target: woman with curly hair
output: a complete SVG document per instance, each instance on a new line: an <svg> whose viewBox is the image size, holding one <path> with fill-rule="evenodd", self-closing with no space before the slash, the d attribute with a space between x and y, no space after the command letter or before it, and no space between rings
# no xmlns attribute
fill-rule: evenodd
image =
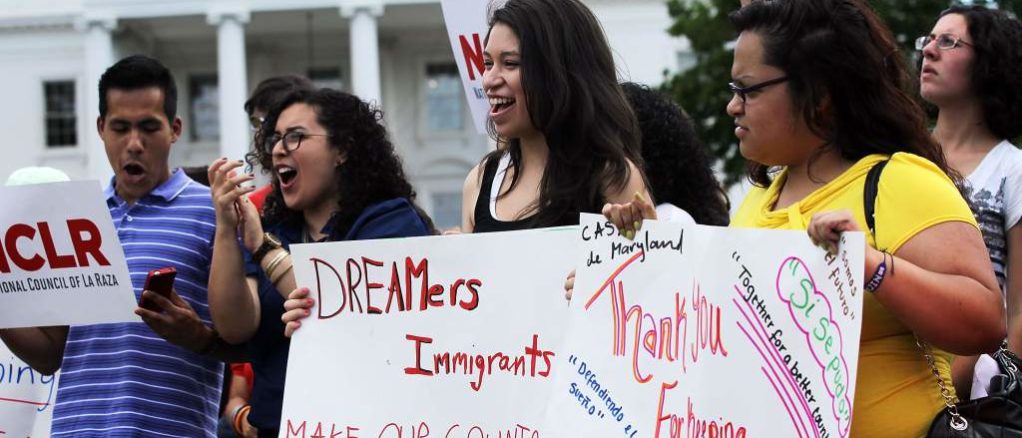
<svg viewBox="0 0 1022 438"><path fill-rule="evenodd" d="M658 202L657 215L662 220L676 221L711 225L726 226L730 222L726 195L716 179L710 166L711 160L703 143L698 139L691 119L682 108L666 95L641 84L628 82L621 85L640 126L645 175L648 179L652 196Z"/></svg>
<svg viewBox="0 0 1022 438"><path fill-rule="evenodd" d="M979 6L956 6L942 12L931 33L916 40L916 48L922 52L920 91L923 98L937 108L938 114L933 136L941 145L950 167L966 177L966 189L973 211L982 231L988 252L1008 310L1008 345L1014 352L1022 352L1022 188L1022 152L1009 141L1022 135L1022 35L1022 23L1008 13ZM958 358L954 364L956 388L964 395L982 396L995 368L992 359L981 357L973 380L976 358Z"/></svg>
<svg viewBox="0 0 1022 438"><path fill-rule="evenodd" d="M231 344L248 343L255 381L246 420L259 431L259 436L278 436L289 341L284 335L284 298L296 289L289 244L431 235L432 224L415 209L413 192L381 120L381 113L353 95L328 89L295 91L270 112L257 137L258 148L250 155L272 174L273 191L266 200L262 222L253 204L244 195L253 190L243 184L254 179L252 174L237 174L242 162L219 159L208 169L217 221L209 286L210 311L219 335Z"/></svg>
<svg viewBox="0 0 1022 438"><path fill-rule="evenodd" d="M577 224L581 212L599 212L605 202L624 202L637 195L648 196L641 168L638 125L617 81L613 58L600 24L590 10L578 0L510 0L491 12L490 27L485 44L483 86L490 103L489 130L500 146L471 171L465 181L463 193L463 232L502 231Z"/></svg>

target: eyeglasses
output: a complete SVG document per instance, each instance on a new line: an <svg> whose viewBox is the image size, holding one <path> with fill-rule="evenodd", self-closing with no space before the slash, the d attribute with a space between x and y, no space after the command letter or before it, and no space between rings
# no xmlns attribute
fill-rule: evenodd
<svg viewBox="0 0 1022 438"><path fill-rule="evenodd" d="M971 46L973 45L952 34L946 33L938 35L928 35L919 37L915 41L915 49L918 51L922 51L930 42L935 40L937 49L948 50L958 47L960 45Z"/></svg>
<svg viewBox="0 0 1022 438"><path fill-rule="evenodd" d="M312 137L329 137L329 134L310 134L300 131L294 130L296 131L289 131L282 135L281 134L275 133L266 139L264 146L265 150L268 154L272 154L272 150L278 142L282 142L284 147L285 153L288 154L298 149L305 138Z"/></svg>
<svg viewBox="0 0 1022 438"><path fill-rule="evenodd" d="M739 86L733 82L729 82L728 86L731 92L738 96L741 100L743 104L745 104L749 93L755 92L769 86L785 82L790 79L786 76L781 77L766 81L746 87Z"/></svg>
<svg viewBox="0 0 1022 438"><path fill-rule="evenodd" d="M257 131L260 130L265 119L264 117L260 117L253 115L249 116L249 120L250 126L253 131Z"/></svg>

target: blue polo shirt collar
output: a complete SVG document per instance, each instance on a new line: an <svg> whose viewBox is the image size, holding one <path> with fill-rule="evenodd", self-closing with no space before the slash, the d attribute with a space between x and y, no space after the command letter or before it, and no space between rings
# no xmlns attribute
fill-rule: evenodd
<svg viewBox="0 0 1022 438"><path fill-rule="evenodd" d="M146 197L154 197L162 199L165 201L173 201L187 186L191 180L184 172L183 170L179 168L172 172L169 178L146 195ZM115 187L115 177L111 177L110 182L104 190L104 196L108 201L113 200L121 203L124 201L116 194Z"/></svg>

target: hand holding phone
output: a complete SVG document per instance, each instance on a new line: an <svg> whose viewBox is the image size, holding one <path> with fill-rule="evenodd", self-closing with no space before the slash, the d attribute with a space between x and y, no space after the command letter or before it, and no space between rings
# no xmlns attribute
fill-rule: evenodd
<svg viewBox="0 0 1022 438"><path fill-rule="evenodd" d="M161 295L169 299L172 291L176 274L176 269L172 267L168 267L153 270L149 272L142 290L148 290ZM140 299L139 306L143 308L157 312L163 310L160 306L150 300L146 300L143 295Z"/></svg>

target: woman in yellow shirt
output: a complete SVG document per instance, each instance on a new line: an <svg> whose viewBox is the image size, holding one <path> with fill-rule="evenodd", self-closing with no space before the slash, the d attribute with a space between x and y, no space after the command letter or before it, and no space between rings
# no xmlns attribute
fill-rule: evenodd
<svg viewBox="0 0 1022 438"><path fill-rule="evenodd" d="M969 209L948 173L940 148L927 132L924 113L908 94L910 77L890 32L862 0L789 0L753 2L730 16L740 35L735 48L731 89L734 94L726 109L735 120L741 153L750 161L750 178L757 184L732 220L731 226L782 229L807 229L811 239L832 250L842 231L866 230L863 191L866 175L875 163L890 158L881 176L875 207L875 236L868 229L864 284L870 283L882 262L889 268L878 286L865 299L852 437L922 437L944 403L916 337L931 345L939 372L950 387L949 363L952 354L974 354L995 349L1005 334L1004 315L997 283L979 231ZM625 205L606 205L603 212L620 227L632 229L635 221L652 216L650 207L640 200Z"/></svg>

